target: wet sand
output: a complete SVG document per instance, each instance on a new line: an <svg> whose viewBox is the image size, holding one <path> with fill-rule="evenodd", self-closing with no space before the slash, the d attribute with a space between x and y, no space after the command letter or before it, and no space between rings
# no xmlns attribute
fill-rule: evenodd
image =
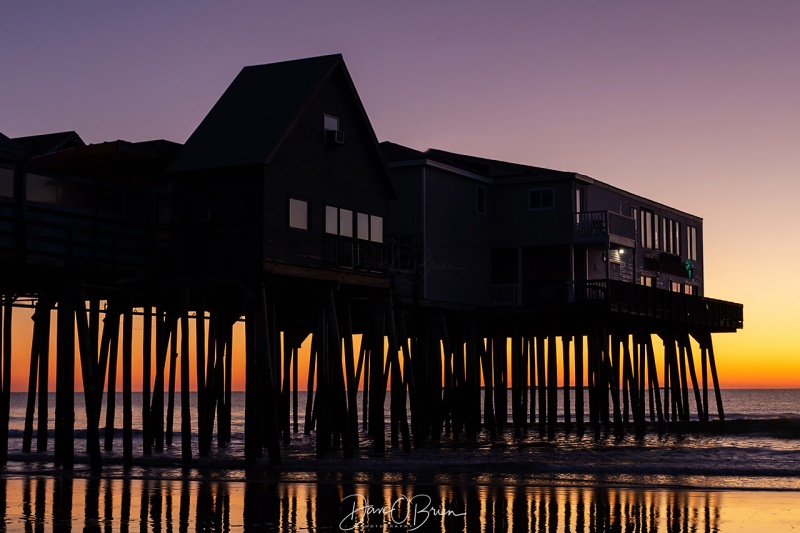
<svg viewBox="0 0 800 533"><path fill-rule="evenodd" d="M2 519L7 531L97 531L168 530L172 527L182 531L301 531L305 530L356 531L596 531L693 532L767 531L777 533L800 529L800 493L793 491L751 490L706 490L581 482L573 484L565 480L532 484L509 478L504 484L501 478L471 481L443 476L434 484L410 474L354 475L316 474L316 481L279 481L268 479L232 482L210 472L195 472L179 479L155 477L85 477L7 474L0 476L0 495L5 503Z"/></svg>

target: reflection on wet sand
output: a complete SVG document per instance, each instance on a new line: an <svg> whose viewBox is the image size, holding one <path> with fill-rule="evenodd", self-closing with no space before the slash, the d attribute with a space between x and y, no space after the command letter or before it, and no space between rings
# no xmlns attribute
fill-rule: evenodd
<svg viewBox="0 0 800 533"><path fill-rule="evenodd" d="M220 481L212 477L196 479L113 479L28 476L0 478L0 494L7 505L0 507L0 517L7 530L42 531L156 531L288 531L325 529L335 531L434 531L490 533L498 531L579 532L634 531L638 533L718 532L739 521L736 507L745 499L746 492L700 491L599 487L546 486L430 485L394 479L365 482L335 480L318 482ZM724 506L722 501L728 499L737 503Z"/></svg>

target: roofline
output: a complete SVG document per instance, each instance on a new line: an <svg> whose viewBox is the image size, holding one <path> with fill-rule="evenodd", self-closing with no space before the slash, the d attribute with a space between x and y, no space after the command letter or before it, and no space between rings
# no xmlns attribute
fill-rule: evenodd
<svg viewBox="0 0 800 533"><path fill-rule="evenodd" d="M477 174L433 160L426 158L412 160L400 161L388 163L388 168L395 168L408 167L422 165L428 166L442 170L468 178L479 182L491 184L496 184L495 180L491 178Z"/></svg>
<svg viewBox="0 0 800 533"><path fill-rule="evenodd" d="M664 211L697 221L702 222L703 218L645 197L583 174L495 160L470 156L463 156L470 158L503 165L511 165L534 170L548 171L555 174L544 179L562 180L566 179L579 181L611 190L628 198L644 204L655 206ZM480 182L496 186L511 185L540 181L541 179L531 176L526 177L502 178L498 179L480 175L427 157L417 158L397 161L389 163L389 168L399 168L422 165L438 168ZM457 156L464 155L434 149L435 152L452 154Z"/></svg>
<svg viewBox="0 0 800 533"><path fill-rule="evenodd" d="M656 206L665 211L702 222L703 218L701 217L651 199L626 190L599 180L591 179L592 184L601 186L634 200L651 205Z"/></svg>

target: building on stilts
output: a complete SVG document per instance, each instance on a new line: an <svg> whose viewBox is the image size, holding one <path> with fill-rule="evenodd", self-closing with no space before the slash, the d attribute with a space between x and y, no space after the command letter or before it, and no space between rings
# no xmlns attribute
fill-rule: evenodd
<svg viewBox="0 0 800 533"><path fill-rule="evenodd" d="M394 300L414 325L412 334L436 352L433 364L414 364L415 384L428 383L438 390L428 400L433 406L415 426L415 435L437 437L441 427L471 437L481 427L493 434L510 422L518 434L530 425L552 438L557 423L583 431L585 423L619 432L631 423L637 433L643 431L647 421L689 420L691 410L700 421L709 419L709 375L713 381L717 415L724 418L711 338L713 332L734 332L743 326L743 306L705 297L702 219L578 173L558 171L430 149L422 152L385 141L382 145L399 198L390 204L389 233L392 243ZM692 348L700 349L700 381ZM441 359L437 345L444 346Z"/></svg>
<svg viewBox="0 0 800 533"><path fill-rule="evenodd" d="M559 429L642 433L648 424L711 418L713 393L716 417L724 418L711 335L743 327L743 306L705 296L702 219L582 175L433 150L423 152L391 143L379 143L341 55L333 55L244 68L183 146L169 141L85 143L74 131L0 140L1 387L0 430L7 429L12 354L12 319L14 308L30 307L33 320L23 451L46 451L51 427L55 464L68 469L74 460L74 372L78 358L86 407L86 447L93 470L100 470L104 451L113 448L118 359L123 390L123 461L133 463L133 411L139 412L142 455L160 454L178 435L184 464L212 454L213 447L231 443L232 360L235 354L245 361L244 464L280 463L301 417L307 433L314 432L317 457L339 450L347 458L367 441L376 455L388 444L406 449L445 439L459 440L536 430L551 439ZM48 373L56 369L56 406L48 405ZM244 328L244 346L234 344L236 325ZM142 405L133 405L131 390L142 388ZM197 384L197 402L189 401L190 384ZM298 390L307 389L307 404L299 405ZM9 440L0 438L4 458Z"/></svg>

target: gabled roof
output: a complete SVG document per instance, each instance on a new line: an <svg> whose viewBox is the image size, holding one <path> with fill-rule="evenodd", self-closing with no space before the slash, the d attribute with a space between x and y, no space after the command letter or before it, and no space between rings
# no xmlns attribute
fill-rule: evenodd
<svg viewBox="0 0 800 533"><path fill-rule="evenodd" d="M21 159L24 155L24 151L22 147L0 132L0 156L15 159Z"/></svg>
<svg viewBox="0 0 800 533"><path fill-rule="evenodd" d="M340 54L248 67L243 69L188 140L168 169L171 173L225 167L268 164L305 110L324 84L337 69L342 69L365 120L369 123Z"/></svg>
<svg viewBox="0 0 800 533"><path fill-rule="evenodd" d="M39 135L14 138L13 141L24 148L27 157L34 157L55 152L66 149L77 147L85 146L85 143L75 131L68 131L62 132Z"/></svg>

